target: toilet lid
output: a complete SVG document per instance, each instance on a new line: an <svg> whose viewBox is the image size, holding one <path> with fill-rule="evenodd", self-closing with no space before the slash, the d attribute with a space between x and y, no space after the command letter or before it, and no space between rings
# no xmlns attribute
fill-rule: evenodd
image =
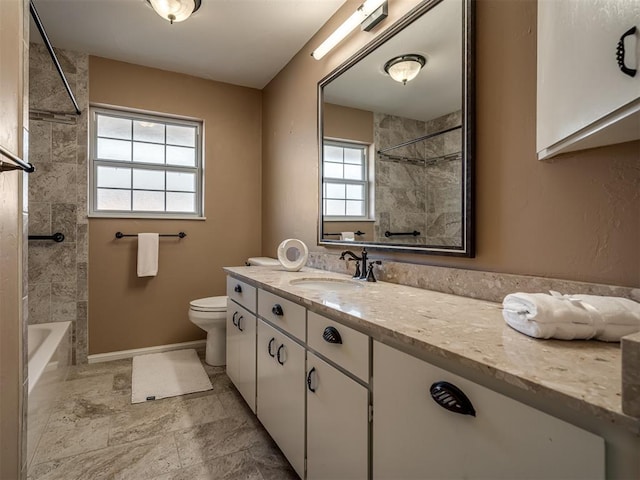
<svg viewBox="0 0 640 480"><path fill-rule="evenodd" d="M210 297L199 299L194 300L190 302L190 308L194 310L206 312L217 312L226 311L227 307L227 296L219 296L215 297Z"/></svg>

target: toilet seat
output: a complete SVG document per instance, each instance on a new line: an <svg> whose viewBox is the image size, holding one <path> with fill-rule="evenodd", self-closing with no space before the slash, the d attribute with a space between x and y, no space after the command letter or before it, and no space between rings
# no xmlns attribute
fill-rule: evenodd
<svg viewBox="0 0 640 480"><path fill-rule="evenodd" d="M190 308L192 311L207 312L225 312L227 308L227 296L218 296L216 297L210 297L198 299L194 300L190 302Z"/></svg>

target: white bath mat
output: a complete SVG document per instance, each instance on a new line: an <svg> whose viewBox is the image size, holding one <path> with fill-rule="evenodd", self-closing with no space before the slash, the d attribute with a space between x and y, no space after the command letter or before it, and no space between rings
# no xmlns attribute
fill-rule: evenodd
<svg viewBox="0 0 640 480"><path fill-rule="evenodd" d="M132 403L139 403L151 400L155 400L184 394L209 390L213 388L209 378L203 367L195 349L187 349L137 356L133 358L132 383Z"/></svg>

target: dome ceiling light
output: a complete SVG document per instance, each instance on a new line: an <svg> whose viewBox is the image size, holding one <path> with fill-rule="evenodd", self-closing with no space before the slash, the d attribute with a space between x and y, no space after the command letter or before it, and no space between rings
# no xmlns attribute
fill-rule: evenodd
<svg viewBox="0 0 640 480"><path fill-rule="evenodd" d="M198 10L201 5L201 0L147 0L157 14L172 24L176 22L182 22L191 16L191 14Z"/></svg>
<svg viewBox="0 0 640 480"><path fill-rule="evenodd" d="M426 59L424 56L416 54L406 54L390 59L384 66L384 70L392 79L405 85L417 76L422 68L426 63Z"/></svg>

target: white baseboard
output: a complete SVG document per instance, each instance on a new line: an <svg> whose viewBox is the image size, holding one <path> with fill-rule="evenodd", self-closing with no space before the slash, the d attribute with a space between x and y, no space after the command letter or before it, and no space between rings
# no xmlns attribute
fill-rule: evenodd
<svg viewBox="0 0 640 480"><path fill-rule="evenodd" d="M204 348L206 344L206 340L199 340L195 341L186 342L135 349L89 355L88 358L88 363L91 364L135 357L135 356L153 353L158 353L168 351L192 348L196 349L200 348Z"/></svg>

